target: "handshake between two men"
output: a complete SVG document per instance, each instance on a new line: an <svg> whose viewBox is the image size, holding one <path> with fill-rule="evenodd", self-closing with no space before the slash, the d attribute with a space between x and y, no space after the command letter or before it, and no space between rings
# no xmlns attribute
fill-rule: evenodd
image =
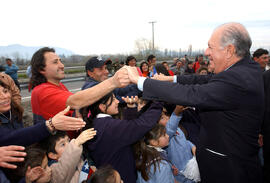
<svg viewBox="0 0 270 183"><path fill-rule="evenodd" d="M131 83L137 84L140 77L138 71L136 67L126 66L123 67L117 71L113 77L115 84L118 88L122 88L128 86L126 85L133 84ZM173 81L173 76L166 76L162 74L156 74L150 79L154 79L162 81Z"/></svg>

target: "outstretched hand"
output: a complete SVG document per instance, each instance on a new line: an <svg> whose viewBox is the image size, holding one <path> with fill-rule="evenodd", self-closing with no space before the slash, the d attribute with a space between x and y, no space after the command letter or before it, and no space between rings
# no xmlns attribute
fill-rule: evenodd
<svg viewBox="0 0 270 183"><path fill-rule="evenodd" d="M122 88L125 87L130 84L130 80L129 77L128 72L125 66L123 67L116 72L112 78L113 80L114 85L118 88Z"/></svg>
<svg viewBox="0 0 270 183"><path fill-rule="evenodd" d="M80 118L70 117L65 115L70 109L69 105L65 110L62 111L55 115L52 119L52 123L54 127L58 130L67 131L78 130L84 127L86 123ZM50 125L47 126L50 127ZM47 125L47 122L46 123Z"/></svg>
<svg viewBox="0 0 270 183"><path fill-rule="evenodd" d="M136 107L136 103L138 103L138 96L133 97L135 96L128 97L130 96L125 96L127 97L122 97L122 99L126 104L127 102L127 106L130 107Z"/></svg>
<svg viewBox="0 0 270 183"><path fill-rule="evenodd" d="M183 111L189 108L190 107L185 107L180 105L176 105L175 109L174 110L175 115L179 116Z"/></svg>
<svg viewBox="0 0 270 183"><path fill-rule="evenodd" d="M21 152L26 149L22 146L21 146L9 145L11 146L6 146L0 147L0 167L14 169L18 168L17 167L17 166L10 163L11 162L20 162L24 161L24 156L25 158L26 154L25 152Z"/></svg>
<svg viewBox="0 0 270 183"><path fill-rule="evenodd" d="M95 136L97 131L95 130L93 129L95 128L91 128L86 130L85 130L82 132L81 133L75 140L75 143L79 146L83 144L87 141L91 139Z"/></svg>
<svg viewBox="0 0 270 183"><path fill-rule="evenodd" d="M139 74L136 67L124 66L124 68L126 68L128 72L128 76L130 80L130 82L134 83L135 84L139 83L138 82L139 76Z"/></svg>
<svg viewBox="0 0 270 183"><path fill-rule="evenodd" d="M173 82L173 76L165 76L164 74L160 73L161 74L156 74L152 77L150 78L153 79L161 81L168 81Z"/></svg>

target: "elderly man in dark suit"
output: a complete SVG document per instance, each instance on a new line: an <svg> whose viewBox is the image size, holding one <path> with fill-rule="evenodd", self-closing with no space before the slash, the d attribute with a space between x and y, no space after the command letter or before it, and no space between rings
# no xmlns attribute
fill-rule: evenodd
<svg viewBox="0 0 270 183"><path fill-rule="evenodd" d="M262 175L258 159L258 136L262 120L264 107L264 101L263 80L260 68L258 64L251 60L249 51L252 43L249 35L244 26L238 23L228 23L222 25L215 29L209 41L205 54L215 65L214 75L202 76L195 75L181 76L160 76L155 79L171 81L174 82L167 82L143 78L139 77L135 70L128 67L129 77L133 83L137 83L139 88L143 91L143 97L152 100L160 100L187 106L193 106L200 110L201 124L199 145L197 149L197 159L203 183L258 183L262 182Z"/></svg>

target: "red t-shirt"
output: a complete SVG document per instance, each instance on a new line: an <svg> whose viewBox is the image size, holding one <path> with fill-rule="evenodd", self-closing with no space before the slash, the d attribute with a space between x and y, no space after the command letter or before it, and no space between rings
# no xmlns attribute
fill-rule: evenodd
<svg viewBox="0 0 270 183"><path fill-rule="evenodd" d="M173 71L169 70L168 71L170 75L170 76L174 76L174 75Z"/></svg>
<svg viewBox="0 0 270 183"><path fill-rule="evenodd" d="M47 120L66 108L66 102L69 96L70 96L74 93L72 93L61 83L60 82L58 87L57 85L47 82L39 85L34 88L31 95L31 99L32 111L34 115L42 116L43 118Z"/></svg>
<svg viewBox="0 0 270 183"><path fill-rule="evenodd" d="M195 72L196 74L196 72L200 67L200 65L198 61L193 64L193 68Z"/></svg>

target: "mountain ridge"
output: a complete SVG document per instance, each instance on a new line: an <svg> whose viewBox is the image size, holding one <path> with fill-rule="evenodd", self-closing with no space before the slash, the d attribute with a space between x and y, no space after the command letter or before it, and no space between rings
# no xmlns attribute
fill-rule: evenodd
<svg viewBox="0 0 270 183"><path fill-rule="evenodd" d="M18 44L13 44L5 46L0 46L0 56L4 57L8 57L14 59L16 58L31 59L32 56L36 51L45 46L26 46ZM72 51L64 48L56 47L53 47L58 55L62 55L69 56L75 54Z"/></svg>

